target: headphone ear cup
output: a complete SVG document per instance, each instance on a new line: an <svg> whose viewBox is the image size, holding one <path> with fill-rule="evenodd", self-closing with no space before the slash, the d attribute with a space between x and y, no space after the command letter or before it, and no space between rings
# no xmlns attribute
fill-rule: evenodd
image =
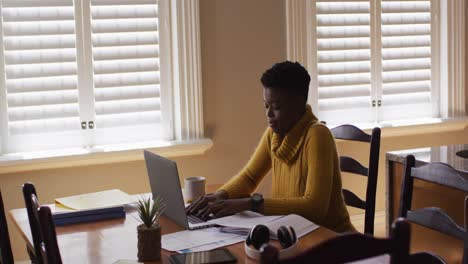
<svg viewBox="0 0 468 264"><path fill-rule="evenodd" d="M291 227L282 226L278 229L277 234L277 236L280 243L283 249L285 249L293 245L296 241L296 235L293 228Z"/></svg>
<svg viewBox="0 0 468 264"><path fill-rule="evenodd" d="M259 250L261 246L265 243L268 243L270 239L269 235L270 235L268 227L264 225L256 225L250 232L246 240L246 244L248 245L252 245L255 249Z"/></svg>
<svg viewBox="0 0 468 264"><path fill-rule="evenodd" d="M292 244L296 243L297 241L297 236L295 231L293 227L291 226L287 227L289 228L291 236L292 236Z"/></svg>

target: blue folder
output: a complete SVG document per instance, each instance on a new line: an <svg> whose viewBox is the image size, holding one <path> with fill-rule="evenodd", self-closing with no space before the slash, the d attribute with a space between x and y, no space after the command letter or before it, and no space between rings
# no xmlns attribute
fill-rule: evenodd
<svg viewBox="0 0 468 264"><path fill-rule="evenodd" d="M53 215L53 219L55 226L62 226L66 225L82 223L91 222L102 220L121 218L125 218L125 210L124 206L117 206L115 207L110 207L94 209L86 210L81 210L65 212L55 212Z"/></svg>

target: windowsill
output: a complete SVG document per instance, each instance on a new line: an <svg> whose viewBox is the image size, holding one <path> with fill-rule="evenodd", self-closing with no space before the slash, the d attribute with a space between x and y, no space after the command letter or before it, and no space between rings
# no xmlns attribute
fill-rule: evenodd
<svg viewBox="0 0 468 264"><path fill-rule="evenodd" d="M211 139L202 139L190 141L160 141L125 144L102 146L97 146L88 149L82 148L75 148L62 150L19 153L0 155L0 174L28 171L47 169L104 164L110 163L143 160L143 149L146 149L168 158L203 154L212 147L213 143Z"/></svg>
<svg viewBox="0 0 468 264"><path fill-rule="evenodd" d="M431 133L442 133L457 131L463 131L468 128L468 116L463 117L443 119L441 118L431 118L415 120L400 120L391 122L387 122L379 124L375 123L359 124L352 124L362 129L367 133L370 133L375 126L381 128L381 138L383 139L398 138L407 136L424 135ZM330 129L338 125L327 125Z"/></svg>
<svg viewBox="0 0 468 264"><path fill-rule="evenodd" d="M426 125L432 125L454 123L460 122L462 123L468 121L468 117L460 117L458 118L449 118L445 119L441 118L423 118L417 119L399 120L387 121L379 123L353 123L351 124L363 130L367 131L371 131L373 128L378 127L382 129L388 128L399 130L411 129ZM330 129L338 126L342 124L326 124Z"/></svg>

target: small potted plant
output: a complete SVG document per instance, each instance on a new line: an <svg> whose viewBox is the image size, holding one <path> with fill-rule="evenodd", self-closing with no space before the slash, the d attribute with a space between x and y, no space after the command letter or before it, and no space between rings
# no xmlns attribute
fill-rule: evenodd
<svg viewBox="0 0 468 264"><path fill-rule="evenodd" d="M161 259L161 227L158 221L166 206L165 202L159 197L155 198L154 201L151 197L143 198L143 197L136 202L137 213L138 212L141 223L137 228L138 242L138 261L152 261Z"/></svg>

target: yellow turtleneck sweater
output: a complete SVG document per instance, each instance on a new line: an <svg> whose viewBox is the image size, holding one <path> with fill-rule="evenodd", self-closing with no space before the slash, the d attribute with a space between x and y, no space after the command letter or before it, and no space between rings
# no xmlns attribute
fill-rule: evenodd
<svg viewBox="0 0 468 264"><path fill-rule="evenodd" d="M229 198L239 198L252 193L267 173L272 169L272 198L264 198L264 211L265 215L298 214L318 224L338 232L355 231L351 223L342 195L342 187L338 156L334 139L329 129L317 121L308 105L305 113L289 132L283 138L269 128L265 131L260 142L248 163L237 175L219 189L228 192Z"/></svg>

